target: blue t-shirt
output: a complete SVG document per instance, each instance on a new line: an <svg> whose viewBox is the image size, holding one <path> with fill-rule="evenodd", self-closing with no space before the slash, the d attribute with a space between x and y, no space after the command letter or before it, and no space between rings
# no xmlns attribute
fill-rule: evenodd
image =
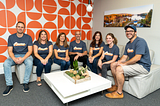
<svg viewBox="0 0 160 106"><path fill-rule="evenodd" d="M69 52L75 52L84 53L82 52L87 51L85 42L81 41L79 42L81 43L76 43L76 40L74 40L74 41L70 43Z"/></svg>
<svg viewBox="0 0 160 106"><path fill-rule="evenodd" d="M32 40L31 36L27 35L28 34L23 34L23 36L19 38L19 36L18 38L16 33L11 35L10 35L8 39L8 47L13 47L13 53L16 54L26 54L28 51L28 46L32 46Z"/></svg>
<svg viewBox="0 0 160 106"><path fill-rule="evenodd" d="M56 49L58 54L58 56L63 58L66 57L66 50L70 49L67 47L65 48L64 46L60 46L60 48L55 44L53 48L54 49ZM56 58L56 57L55 56L55 58Z"/></svg>
<svg viewBox="0 0 160 106"><path fill-rule="evenodd" d="M49 53L49 46L52 45L52 42L48 41L47 44L39 44L37 40L36 42L35 40L34 45L38 46L38 53L44 60L46 58Z"/></svg>
<svg viewBox="0 0 160 106"><path fill-rule="evenodd" d="M112 60L112 59L114 55L118 55L118 57L116 61L119 60L119 49L117 45L113 45L113 47L111 48L109 48L109 44L108 44L103 47L104 55L105 55L104 58L106 61Z"/></svg>
<svg viewBox="0 0 160 106"><path fill-rule="evenodd" d="M139 37L137 37L131 44L130 41L126 44L124 55L128 55L130 60L132 58L137 54L141 54L142 56L140 60L135 63L137 63L141 65L148 71L150 71L150 68L151 64L149 50L147 44L145 40Z"/></svg>
<svg viewBox="0 0 160 106"><path fill-rule="evenodd" d="M96 47L92 47L92 45L90 43L90 48L91 46L93 51L93 56L99 53L99 49L100 51L101 47L104 47L105 43L103 41L100 45L100 46L99 48L97 43L95 46Z"/></svg>

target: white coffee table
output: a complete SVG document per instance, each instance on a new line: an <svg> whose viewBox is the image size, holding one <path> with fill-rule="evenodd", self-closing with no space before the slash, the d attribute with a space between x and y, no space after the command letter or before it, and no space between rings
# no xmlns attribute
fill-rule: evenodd
<svg viewBox="0 0 160 106"><path fill-rule="evenodd" d="M108 80L94 73L89 71L89 75L91 76L91 80L86 81L81 83L75 84L68 79L64 76L64 71L57 71L59 72L54 72L46 74L44 74L44 79L45 81L55 93L60 99L64 104L77 99L93 94L97 92L102 91L106 89L111 87L111 81Z"/></svg>

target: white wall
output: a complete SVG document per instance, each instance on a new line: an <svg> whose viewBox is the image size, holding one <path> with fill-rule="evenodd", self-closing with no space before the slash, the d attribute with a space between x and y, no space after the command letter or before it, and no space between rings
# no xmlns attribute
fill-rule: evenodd
<svg viewBox="0 0 160 106"><path fill-rule="evenodd" d="M120 44L125 45L128 40L125 35L124 28L122 27L103 27L104 15L104 11L111 10L126 8L139 6L153 4L153 11L151 24L151 28L137 28L137 33L138 36L143 38L147 41L149 48L155 51L155 59L154 63L160 65L160 7L159 9L160 4L160 0L124 0L94 0L93 20L93 28L92 33L93 33L98 30L102 32L103 38L104 39L107 33L111 32L115 35L118 40L118 44Z"/></svg>

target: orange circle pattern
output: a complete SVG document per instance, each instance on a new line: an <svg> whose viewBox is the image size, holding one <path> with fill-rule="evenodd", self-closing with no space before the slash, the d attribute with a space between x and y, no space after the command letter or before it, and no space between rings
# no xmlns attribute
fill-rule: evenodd
<svg viewBox="0 0 160 106"><path fill-rule="evenodd" d="M4 62L7 58L7 54L3 54L6 52L7 48L7 43L8 39L6 39L10 35L6 34L8 33L12 34L17 32L15 27L17 22L22 20L25 24L26 28L24 32L28 34L32 37L33 42L38 39L39 32L42 30L46 30L46 31L48 35L48 40L55 42L59 33L63 32L66 33L67 37L67 41L71 41L75 40L75 39L74 35L75 31L80 31L82 32L81 39L83 40L88 39L86 40L91 40L92 38L92 28L91 24L93 19L92 16L93 12L88 12L86 11L86 7L88 3L88 0L70 0L66 1L60 0L5 0L5 2L0 1L0 53L0 64ZM93 4L92 0L90 4ZM3 37L3 36L7 36L7 37Z"/></svg>

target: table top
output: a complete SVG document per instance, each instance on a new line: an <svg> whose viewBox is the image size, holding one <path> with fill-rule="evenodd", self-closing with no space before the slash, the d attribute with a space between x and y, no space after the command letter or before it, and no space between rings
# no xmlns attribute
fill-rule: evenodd
<svg viewBox="0 0 160 106"><path fill-rule="evenodd" d="M75 84L67 78L64 76L64 72L66 71L57 71L59 72L54 72L46 74L44 74L44 76L48 81L49 79L50 84L54 86L59 92L63 97L66 97L76 94L86 91L99 86L106 85L106 86L110 84L111 84L111 80L110 82L109 80L102 77L98 75L93 73L94 72L88 71L90 76L91 76L91 80L90 80L76 84Z"/></svg>

